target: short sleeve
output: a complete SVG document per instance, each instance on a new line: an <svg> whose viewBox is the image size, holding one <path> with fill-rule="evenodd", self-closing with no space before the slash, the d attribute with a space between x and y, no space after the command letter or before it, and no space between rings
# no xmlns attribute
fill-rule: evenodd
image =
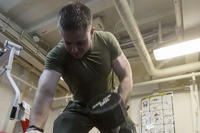
<svg viewBox="0 0 200 133"><path fill-rule="evenodd" d="M107 35L106 36L107 40L106 38L108 44L107 44L111 52L111 58L112 60L117 58L117 57L121 55L122 51L121 47L120 49L120 44L119 43L115 36L111 33L110 32L106 32Z"/></svg>
<svg viewBox="0 0 200 133"><path fill-rule="evenodd" d="M57 71L58 72L63 73L62 65L62 61L61 61L60 57L63 57L61 56L62 52L62 49L65 47L62 47L62 41L60 41L57 45L56 47L55 47L47 54L45 62L44 69L48 69Z"/></svg>

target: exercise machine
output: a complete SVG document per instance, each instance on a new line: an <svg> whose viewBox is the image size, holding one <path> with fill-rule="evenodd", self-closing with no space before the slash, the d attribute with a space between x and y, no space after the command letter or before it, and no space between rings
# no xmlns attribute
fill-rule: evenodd
<svg viewBox="0 0 200 133"><path fill-rule="evenodd" d="M23 122L25 121L27 123L26 121L29 119L30 111L30 105L28 104L24 101L20 102L20 91L18 87L12 77L11 74L12 67L14 56L17 55L19 56L20 53L23 49L23 47L10 41L6 40L4 43L4 49L0 49L0 66L4 65L7 61L8 63L2 68L4 69L0 71L0 76L1 76L5 73L15 93L15 97L13 102L12 109L10 115L10 120L12 120L16 119L22 121L22 127L24 123ZM25 126L27 125L26 123ZM24 127L23 128L24 130Z"/></svg>

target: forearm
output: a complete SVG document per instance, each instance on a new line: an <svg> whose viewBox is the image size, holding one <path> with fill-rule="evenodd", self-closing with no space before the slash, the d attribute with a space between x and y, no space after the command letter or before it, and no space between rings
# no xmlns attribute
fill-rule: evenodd
<svg viewBox="0 0 200 133"><path fill-rule="evenodd" d="M45 123L48 117L49 112L51 103L52 103L53 97L49 96L46 94L41 92L37 92L36 97L35 97L31 111L31 113L30 124L28 125L34 125L40 128L44 128Z"/></svg>
<svg viewBox="0 0 200 133"><path fill-rule="evenodd" d="M128 103L130 97L132 93L132 90L133 84L131 76L127 76L129 77L126 77L120 81L119 87L118 88L118 92L124 101L125 104L127 104L127 101Z"/></svg>

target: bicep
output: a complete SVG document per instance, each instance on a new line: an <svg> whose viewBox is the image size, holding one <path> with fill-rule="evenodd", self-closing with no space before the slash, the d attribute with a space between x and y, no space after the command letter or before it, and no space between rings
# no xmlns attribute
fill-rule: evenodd
<svg viewBox="0 0 200 133"><path fill-rule="evenodd" d="M41 75L39 81L38 88L41 94L42 93L48 95L54 95L57 85L59 78L60 80L61 75L62 74L54 70L51 70L45 69Z"/></svg>
<svg viewBox="0 0 200 133"><path fill-rule="evenodd" d="M118 77L120 81L127 76L131 76L132 74L130 65L127 58L126 57L122 51L121 55L116 58L117 59L112 60L112 66L114 70L114 71Z"/></svg>

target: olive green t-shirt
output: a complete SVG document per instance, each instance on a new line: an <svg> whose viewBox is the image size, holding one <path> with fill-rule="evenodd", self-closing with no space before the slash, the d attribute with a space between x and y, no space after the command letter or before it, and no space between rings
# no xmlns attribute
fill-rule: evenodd
<svg viewBox="0 0 200 133"><path fill-rule="evenodd" d="M117 58L122 52L122 51L118 42L114 35L109 32L95 31L93 36L92 43L92 48L80 59L76 59L71 56L65 49L63 40L60 41L48 54L46 58L45 65L45 69L49 69L57 71L61 73L62 77L69 87L69 88L73 95L74 99L79 102L84 103L88 102L91 98L99 94L104 93L110 92L112 88L112 60Z"/></svg>

